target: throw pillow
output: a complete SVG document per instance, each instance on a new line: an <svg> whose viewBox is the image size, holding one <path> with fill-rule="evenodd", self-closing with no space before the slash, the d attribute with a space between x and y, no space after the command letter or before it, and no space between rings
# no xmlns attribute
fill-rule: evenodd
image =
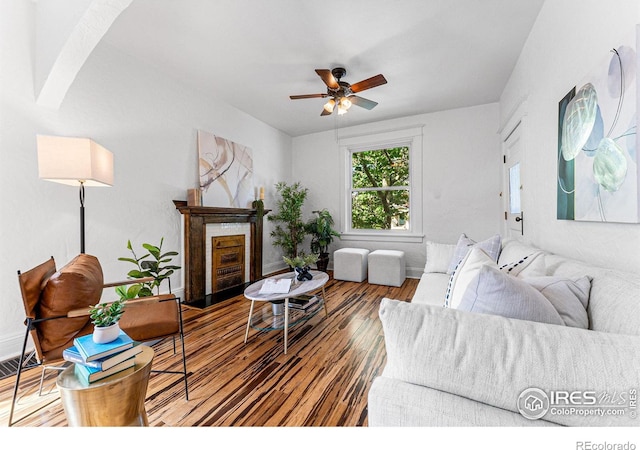
<svg viewBox="0 0 640 450"><path fill-rule="evenodd" d="M470 283L461 300L457 309L470 312L499 315L505 317L516 319L560 325L564 325L564 321L549 300L536 289L520 279L507 275L495 267L484 265Z"/></svg>
<svg viewBox="0 0 640 450"><path fill-rule="evenodd" d="M483 266L488 265L497 269L497 264L485 251L480 248L474 247L463 259L453 272L450 278L445 298L444 307L457 308L469 284Z"/></svg>
<svg viewBox="0 0 640 450"><path fill-rule="evenodd" d="M500 266L499 269L510 275L523 277L526 276L543 276L546 274L545 269L545 263L543 251L538 251L525 256L517 261L506 264Z"/></svg>
<svg viewBox="0 0 640 450"><path fill-rule="evenodd" d="M471 248L480 248L486 252L495 262L497 262L501 248L501 237L497 234L492 237L480 242L477 242L469 238L463 232L458 241L452 259L451 259L447 273L451 274L457 266L467 254Z"/></svg>
<svg viewBox="0 0 640 450"><path fill-rule="evenodd" d="M589 329L589 320L587 309L591 285L591 279L587 276L582 277L574 280L566 278L553 276L546 277L525 277L520 279L538 290L555 308L567 326Z"/></svg>
<svg viewBox="0 0 640 450"><path fill-rule="evenodd" d="M455 244L446 244L428 241L426 243L426 262L424 270L424 273L447 273L450 262L453 257L456 246Z"/></svg>
<svg viewBox="0 0 640 450"><path fill-rule="evenodd" d="M70 310L83 308L99 303L103 288L103 273L97 257L86 254L80 254L50 277L42 291L38 317L42 318L64 316ZM88 316L45 321L38 324L38 331L42 352L48 352L60 347L72 345L72 341L77 335L90 321Z"/></svg>

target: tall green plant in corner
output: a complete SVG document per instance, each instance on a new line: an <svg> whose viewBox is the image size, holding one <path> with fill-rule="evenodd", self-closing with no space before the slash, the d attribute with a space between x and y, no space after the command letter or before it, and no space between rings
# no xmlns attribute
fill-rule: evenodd
<svg viewBox="0 0 640 450"><path fill-rule="evenodd" d="M305 224L302 219L302 208L308 192L307 188L302 187L300 183L296 182L290 185L284 182L278 182L275 186L280 197L277 201L277 213L268 216L268 220L276 223L275 229L270 234L273 239L273 244L282 248L284 252L284 256L291 258L298 256L298 244L302 243L306 233L305 228Z"/></svg>
<svg viewBox="0 0 640 450"><path fill-rule="evenodd" d="M138 258L129 239L127 245L134 258L122 257L118 258L119 261L131 262L138 268L128 271L128 277L135 279L139 279L151 277L155 280L141 283L138 291L137 296L142 297L154 295L153 290L155 289L158 295L160 292L160 286L163 281L167 279L177 270L182 267L175 265L162 265L170 262L179 253L172 251L162 253L162 247L164 238L161 238L160 244L156 246L146 243L141 245L148 253ZM131 292L117 292L122 297L130 297Z"/></svg>

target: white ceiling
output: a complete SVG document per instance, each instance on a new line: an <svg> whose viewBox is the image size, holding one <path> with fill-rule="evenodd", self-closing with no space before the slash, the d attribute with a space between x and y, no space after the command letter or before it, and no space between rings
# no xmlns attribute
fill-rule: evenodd
<svg viewBox="0 0 640 450"><path fill-rule="evenodd" d="M182 82L230 104L258 119L293 136L334 129L336 119L342 127L423 113L497 102L544 0L170 0L135 0L116 21L105 37L105 42L156 67ZM326 87L313 69L331 69L337 66L345 67L348 73L343 79L351 84L381 73L389 83L357 94L380 104L370 111L354 105L345 116L320 116L325 99L290 100L288 95L325 93Z"/></svg>

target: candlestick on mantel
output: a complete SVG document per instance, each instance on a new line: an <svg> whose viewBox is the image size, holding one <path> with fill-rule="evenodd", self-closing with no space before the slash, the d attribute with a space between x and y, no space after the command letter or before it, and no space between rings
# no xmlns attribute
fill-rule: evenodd
<svg viewBox="0 0 640 450"><path fill-rule="evenodd" d="M264 200L264 187L260 187L260 192L259 196L260 200Z"/></svg>

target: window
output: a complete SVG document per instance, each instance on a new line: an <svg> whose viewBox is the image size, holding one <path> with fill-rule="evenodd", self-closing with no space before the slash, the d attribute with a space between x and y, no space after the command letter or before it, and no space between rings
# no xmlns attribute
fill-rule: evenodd
<svg viewBox="0 0 640 450"><path fill-rule="evenodd" d="M354 137L342 138L340 141L344 164L344 171L342 175L343 197L341 212L341 240L376 240L414 242L422 242L422 127Z"/></svg>
<svg viewBox="0 0 640 450"><path fill-rule="evenodd" d="M521 207L520 188L521 184L520 179L520 170L519 163L515 163L509 170L509 212L512 214L519 214L521 211Z"/></svg>
<svg viewBox="0 0 640 450"><path fill-rule="evenodd" d="M399 147L357 151L351 152L351 229L370 230L410 230L410 217L410 181L409 162L410 154L408 145Z"/></svg>

